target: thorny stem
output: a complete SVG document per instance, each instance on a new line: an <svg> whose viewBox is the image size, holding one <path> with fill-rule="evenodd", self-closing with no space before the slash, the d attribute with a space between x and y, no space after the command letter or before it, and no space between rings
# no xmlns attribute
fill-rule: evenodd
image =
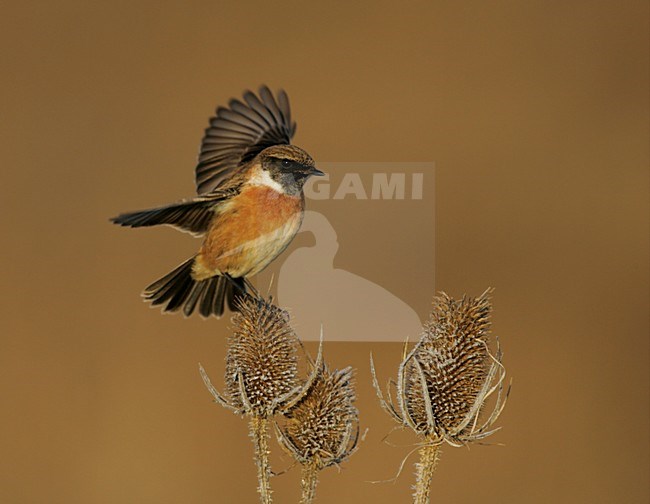
<svg viewBox="0 0 650 504"><path fill-rule="evenodd" d="M420 450L420 460L416 465L416 484L414 498L414 504L430 504L429 495L431 482L439 457L439 450L440 446L437 444L425 444Z"/></svg>
<svg viewBox="0 0 650 504"><path fill-rule="evenodd" d="M302 477L301 481L302 493L300 504L310 504L314 501L316 487L318 480L318 468L315 462L311 462L303 466L302 471Z"/></svg>
<svg viewBox="0 0 650 504"><path fill-rule="evenodd" d="M250 434L253 439L255 447L255 455L258 472L258 493L263 504L272 504L270 481L271 471L269 461L269 450L268 441L269 437L268 428L268 418L255 415L250 419Z"/></svg>

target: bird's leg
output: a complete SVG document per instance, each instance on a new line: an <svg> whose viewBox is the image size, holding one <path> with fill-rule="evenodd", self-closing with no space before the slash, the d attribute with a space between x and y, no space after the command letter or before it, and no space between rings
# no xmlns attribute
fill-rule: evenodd
<svg viewBox="0 0 650 504"><path fill-rule="evenodd" d="M239 292L242 296L246 294L246 289L236 282L234 278L228 274L224 274L223 276L231 283L235 290Z"/></svg>
<svg viewBox="0 0 650 504"><path fill-rule="evenodd" d="M241 297L244 297L252 295L247 292L247 289L252 292L253 296L257 299L262 299L258 291L246 277L242 277L244 284L243 288L238 282L236 282L234 278L227 274L223 276L232 284L234 288Z"/></svg>
<svg viewBox="0 0 650 504"><path fill-rule="evenodd" d="M222 276L224 276L231 285L233 290L233 299L236 304L238 300L244 300L248 296L249 296L247 292L245 287L241 283L236 281L232 276L226 274Z"/></svg>
<svg viewBox="0 0 650 504"><path fill-rule="evenodd" d="M248 278L244 277L243 276L244 283L247 289L258 299L263 299L259 292L258 291Z"/></svg>

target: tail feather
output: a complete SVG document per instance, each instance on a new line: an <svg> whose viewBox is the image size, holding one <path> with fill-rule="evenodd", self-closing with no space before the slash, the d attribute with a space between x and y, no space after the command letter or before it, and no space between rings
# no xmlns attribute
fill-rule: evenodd
<svg viewBox="0 0 650 504"><path fill-rule="evenodd" d="M167 274L151 284L145 289L142 295L145 299L151 301L153 306L162 304L168 301L180 290L179 288L183 280L191 276L191 269L194 258L192 257Z"/></svg>
<svg viewBox="0 0 650 504"><path fill-rule="evenodd" d="M219 317L223 315L226 303L231 310L236 311L235 296L245 294L245 289L243 279L231 279L224 276L217 276L202 280L194 280L191 275L194 257L192 257L167 274L147 287L142 294L146 301L150 301L153 306L164 305L163 312L174 312L182 309L185 316L190 317L197 307L200 315L207 318L212 315Z"/></svg>
<svg viewBox="0 0 650 504"><path fill-rule="evenodd" d="M220 276L215 279L210 279L215 281L209 282L205 291L204 295L199 304L199 313L204 317L209 317L213 311L213 301L215 297Z"/></svg>
<svg viewBox="0 0 650 504"><path fill-rule="evenodd" d="M178 283L173 287L174 291L172 296L165 308L166 311L174 312L183 307L192 289L194 281L189 274L180 279Z"/></svg>
<svg viewBox="0 0 650 504"><path fill-rule="evenodd" d="M227 299L229 309L234 312L239 311L237 304L235 301L236 297L246 295L246 288L245 283L243 278L231 278L228 287L229 291L226 296L226 301Z"/></svg>
<svg viewBox="0 0 650 504"><path fill-rule="evenodd" d="M184 305L183 310L184 315L188 317L192 314L195 308L198 301L207 287L207 281L200 281L195 283Z"/></svg>
<svg viewBox="0 0 650 504"><path fill-rule="evenodd" d="M228 281L225 277L221 277L218 281L217 289L213 301L213 312L219 311L223 311L225 303L224 304L226 292L228 288Z"/></svg>
<svg viewBox="0 0 650 504"><path fill-rule="evenodd" d="M159 297L168 287L174 283L175 277L181 273L179 269L187 266L191 268L191 265L187 265L184 263L178 267L159 279L148 286L143 293L143 296L149 298L148 295L153 293L157 293Z"/></svg>

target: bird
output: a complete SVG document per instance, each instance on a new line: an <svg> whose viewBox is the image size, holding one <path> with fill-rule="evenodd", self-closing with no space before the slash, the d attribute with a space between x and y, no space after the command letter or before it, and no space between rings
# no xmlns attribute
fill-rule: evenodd
<svg viewBox="0 0 650 504"><path fill-rule="evenodd" d="M291 144L297 125L292 121L288 96L284 90L279 90L276 96L263 84L257 94L248 90L243 93L243 100L232 98L226 107L218 107L203 136L195 170L196 196L176 203L144 210L124 213L110 219L115 224L132 228L167 225L204 239L197 253L143 290L142 297L153 306L162 305L162 312L176 312L181 310L187 318L196 310L204 318L224 315L226 303L231 311L237 311L237 296L259 295L248 279L266 268L291 242L301 226L305 208L304 185L309 177L325 175L316 166L312 157L303 149Z"/></svg>

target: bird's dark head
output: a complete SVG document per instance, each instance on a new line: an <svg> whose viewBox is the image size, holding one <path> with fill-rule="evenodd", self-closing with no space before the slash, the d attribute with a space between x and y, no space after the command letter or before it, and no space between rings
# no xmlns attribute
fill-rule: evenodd
<svg viewBox="0 0 650 504"><path fill-rule="evenodd" d="M272 185L271 181L275 182L286 193L292 195L296 195L300 193L308 177L314 175L319 176L325 174L315 167L315 163L311 156L301 148L291 145L276 145L267 148L258 155L259 163L262 173L259 175L264 178L268 177L268 185Z"/></svg>

